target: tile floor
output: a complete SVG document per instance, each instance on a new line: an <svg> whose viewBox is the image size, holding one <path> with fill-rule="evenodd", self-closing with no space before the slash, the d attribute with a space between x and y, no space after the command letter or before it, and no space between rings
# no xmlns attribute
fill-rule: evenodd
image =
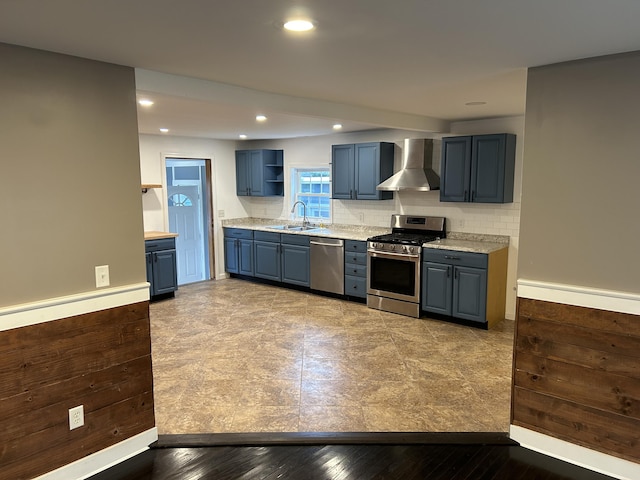
<svg viewBox="0 0 640 480"><path fill-rule="evenodd" d="M226 279L181 286L175 298L152 303L150 308L156 418L159 434L243 432L508 431L509 419L513 321L505 320L490 332L425 318L417 319L369 309L362 304L236 279Z"/></svg>

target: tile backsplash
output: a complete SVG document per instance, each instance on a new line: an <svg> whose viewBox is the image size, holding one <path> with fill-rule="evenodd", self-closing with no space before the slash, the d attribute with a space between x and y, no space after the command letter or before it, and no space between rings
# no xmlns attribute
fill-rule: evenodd
<svg viewBox="0 0 640 480"><path fill-rule="evenodd" d="M496 204L440 203L438 190L430 192L396 192L393 200L379 201L332 200L333 216L332 223L347 225L364 225L388 228L391 215L396 213L447 217L447 231L501 235L519 237L520 203ZM244 200L248 215L256 218L291 219L290 209L283 198L262 198L256 197L249 199Z"/></svg>

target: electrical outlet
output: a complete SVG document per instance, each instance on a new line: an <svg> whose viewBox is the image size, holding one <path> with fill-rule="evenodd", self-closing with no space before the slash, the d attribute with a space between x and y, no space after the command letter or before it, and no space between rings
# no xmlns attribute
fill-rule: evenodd
<svg viewBox="0 0 640 480"><path fill-rule="evenodd" d="M82 405L75 407L69 409L69 426L70 430L71 430L84 426L84 409Z"/></svg>
<svg viewBox="0 0 640 480"><path fill-rule="evenodd" d="M358 214L358 218L360 223L363 224L364 224L364 212L363 214L362 212Z"/></svg>
<svg viewBox="0 0 640 480"><path fill-rule="evenodd" d="M218 210L218 215L220 218L224 218L225 216L225 211L223 210Z"/></svg>
<svg viewBox="0 0 640 480"><path fill-rule="evenodd" d="M109 286L110 285L109 272L109 265L104 265L95 267L95 272L96 286L97 288Z"/></svg>

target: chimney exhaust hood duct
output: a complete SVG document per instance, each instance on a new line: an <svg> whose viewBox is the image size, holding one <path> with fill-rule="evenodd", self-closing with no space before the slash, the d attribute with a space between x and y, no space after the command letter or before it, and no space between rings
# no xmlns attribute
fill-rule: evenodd
<svg viewBox="0 0 640 480"><path fill-rule="evenodd" d="M402 154L402 168L392 176L377 186L377 190L388 191L398 191L402 190L413 191L423 191L438 190L440 186L440 178L432 168L433 144L433 139L407 139L404 140L404 146Z"/></svg>

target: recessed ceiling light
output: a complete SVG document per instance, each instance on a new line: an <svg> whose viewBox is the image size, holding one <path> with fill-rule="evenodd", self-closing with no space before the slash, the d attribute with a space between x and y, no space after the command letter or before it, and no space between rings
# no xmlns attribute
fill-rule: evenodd
<svg viewBox="0 0 640 480"><path fill-rule="evenodd" d="M247 135L245 134L239 134L239 138L242 139L246 139L247 137Z"/></svg>
<svg viewBox="0 0 640 480"><path fill-rule="evenodd" d="M169 129L167 128L159 128L160 132L164 133L168 133L169 131Z"/></svg>
<svg viewBox="0 0 640 480"><path fill-rule="evenodd" d="M488 103L485 101L471 101L464 104L467 106L476 106L485 105Z"/></svg>
<svg viewBox="0 0 640 480"><path fill-rule="evenodd" d="M293 19L295 20L290 20L284 23L284 28L289 31L300 32L310 31L316 27L313 22L309 20L305 19Z"/></svg>
<svg viewBox="0 0 640 480"><path fill-rule="evenodd" d="M334 124L332 128L335 130L338 130L342 129L342 124L337 123L335 124Z"/></svg>
<svg viewBox="0 0 640 480"><path fill-rule="evenodd" d="M260 115L262 114L255 116L256 120L257 121L262 122L267 120L267 117L264 115Z"/></svg>
<svg viewBox="0 0 640 480"><path fill-rule="evenodd" d="M138 102L141 106L148 107L153 105L154 103L152 100L148 99L140 99Z"/></svg>

